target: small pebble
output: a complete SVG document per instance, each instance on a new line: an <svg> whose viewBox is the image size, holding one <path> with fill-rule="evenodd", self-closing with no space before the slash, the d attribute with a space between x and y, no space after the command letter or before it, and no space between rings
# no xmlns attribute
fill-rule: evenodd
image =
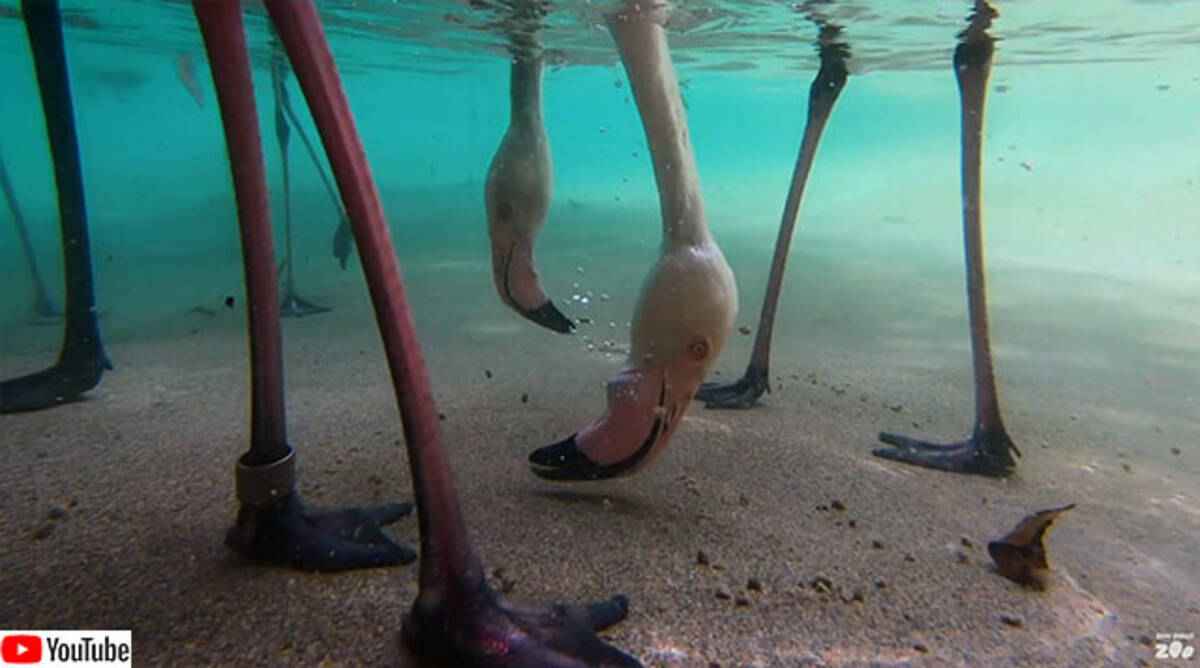
<svg viewBox="0 0 1200 668"><path fill-rule="evenodd" d="M910 554L905 554L903 558L905 562L916 562L915 557L914 557Z"/></svg>
<svg viewBox="0 0 1200 668"><path fill-rule="evenodd" d="M884 543L879 540L872 540L872 548L881 550L884 549Z"/></svg>
<svg viewBox="0 0 1200 668"><path fill-rule="evenodd" d="M740 494L738 501L741 506L750 506L750 499L744 494Z"/></svg>
<svg viewBox="0 0 1200 668"><path fill-rule="evenodd" d="M750 577L747 582L746 586L748 590L759 592L763 592L763 587L762 582L758 578L754 577Z"/></svg>
<svg viewBox="0 0 1200 668"><path fill-rule="evenodd" d="M747 607L750 603L748 599L743 596L739 596L735 598L735 606L742 607Z"/></svg>
<svg viewBox="0 0 1200 668"><path fill-rule="evenodd" d="M717 598L723 600L728 600L732 597L732 593L727 586L723 586L718 587L715 593Z"/></svg>
<svg viewBox="0 0 1200 668"><path fill-rule="evenodd" d="M59 520L65 518L68 514L66 510L60 507L56 507L51 509L48 513L47 518L51 520Z"/></svg>
<svg viewBox="0 0 1200 668"><path fill-rule="evenodd" d="M856 519L852 518L851 518L847 520L847 525L851 528L855 528L857 525Z"/></svg>
<svg viewBox="0 0 1200 668"><path fill-rule="evenodd" d="M960 542L963 547L970 548L974 548L973 542L968 538L963 535L960 539Z"/></svg>
<svg viewBox="0 0 1200 668"><path fill-rule="evenodd" d="M48 537L54 529L54 525L48 523L41 526L33 532L32 537L36 540L42 540Z"/></svg>
<svg viewBox="0 0 1200 668"><path fill-rule="evenodd" d="M529 397L528 393L522 393L521 397L520 399L523 404L528 402Z"/></svg>
<svg viewBox="0 0 1200 668"><path fill-rule="evenodd" d="M874 582L874 586L879 589L886 588L886 584L885 580L881 578L877 578Z"/></svg>
<svg viewBox="0 0 1200 668"><path fill-rule="evenodd" d="M913 649L918 652L923 653L928 653L928 647L921 643L917 643L913 645Z"/></svg>
<svg viewBox="0 0 1200 668"><path fill-rule="evenodd" d="M958 563L963 564L969 563L969 558L967 554L961 551L956 550L955 555Z"/></svg>
<svg viewBox="0 0 1200 668"><path fill-rule="evenodd" d="M826 577L819 575L810 580L810 584L811 588L823 594L828 594L832 592L832 582Z"/></svg>
<svg viewBox="0 0 1200 668"><path fill-rule="evenodd" d="M590 318L586 317L579 317L577 321L581 324L591 324L592 320Z"/></svg>
<svg viewBox="0 0 1200 668"><path fill-rule="evenodd" d="M830 505L833 510L842 511L846 510L844 504L839 500L833 500Z"/></svg>
<svg viewBox="0 0 1200 668"><path fill-rule="evenodd" d="M903 410L903 406L899 404L898 404L888 407L894 412L900 412Z"/></svg>
<svg viewBox="0 0 1200 668"><path fill-rule="evenodd" d="M438 417L439 421L445 421L446 417L444 413L438 412Z"/></svg>
<svg viewBox="0 0 1200 668"><path fill-rule="evenodd" d="M1181 455L1181 449L1177 447L1172 447L1170 450L1173 455L1177 456L1177 457Z"/></svg>
<svg viewBox="0 0 1200 668"><path fill-rule="evenodd" d="M751 328L745 325L741 325L738 330L740 334L745 335L749 335L751 332Z"/></svg>
<svg viewBox="0 0 1200 668"><path fill-rule="evenodd" d="M67 500L65 504L66 508L71 509L77 506L79 502L77 498L72 497Z"/></svg>
<svg viewBox="0 0 1200 668"><path fill-rule="evenodd" d="M696 561L698 565L708 565L711 563L709 557L705 551L699 550L696 556Z"/></svg>
<svg viewBox="0 0 1200 668"><path fill-rule="evenodd" d="M1132 473L1132 469L1130 465L1126 463L1123 463L1122 466L1123 470L1127 473L1131 474Z"/></svg>
<svg viewBox="0 0 1200 668"><path fill-rule="evenodd" d="M492 372L488 369L485 369L485 377L489 379L491 379L493 376Z"/></svg>
<svg viewBox="0 0 1200 668"><path fill-rule="evenodd" d="M224 298L224 303L226 307L232 309L235 304L235 300L233 296L228 296Z"/></svg>
<svg viewBox="0 0 1200 668"><path fill-rule="evenodd" d="M853 590L849 597L843 596L843 601L848 603L855 602L862 603L865 599L865 590L860 586L856 586Z"/></svg>
<svg viewBox="0 0 1200 668"><path fill-rule="evenodd" d="M1003 615L999 618L1003 623L1009 626L1017 628L1023 627L1023 620L1019 617L1007 615Z"/></svg>
<svg viewBox="0 0 1200 668"><path fill-rule="evenodd" d="M1143 634L1138 637L1138 642L1147 647L1153 647L1153 641L1151 637Z"/></svg>

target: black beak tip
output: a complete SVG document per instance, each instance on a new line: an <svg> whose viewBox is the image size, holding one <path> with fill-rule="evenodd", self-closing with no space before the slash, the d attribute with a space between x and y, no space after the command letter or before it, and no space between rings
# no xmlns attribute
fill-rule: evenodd
<svg viewBox="0 0 1200 668"><path fill-rule="evenodd" d="M575 433L568 438L553 444L536 449L528 457L532 472L543 479L561 481L593 480L603 478L604 467L592 461L577 447Z"/></svg>
<svg viewBox="0 0 1200 668"><path fill-rule="evenodd" d="M520 313L530 320L546 328L559 333L568 334L573 333L576 329L574 323L569 319L556 307L552 301L548 300L543 304L535 309L524 310Z"/></svg>

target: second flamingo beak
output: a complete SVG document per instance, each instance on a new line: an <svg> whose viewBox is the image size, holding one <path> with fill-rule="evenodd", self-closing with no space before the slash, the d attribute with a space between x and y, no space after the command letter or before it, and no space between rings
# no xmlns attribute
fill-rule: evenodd
<svg viewBox="0 0 1200 668"><path fill-rule="evenodd" d="M492 227L491 234L494 282L500 297L511 308L524 317L546 328L561 333L572 333L576 327L550 300L540 283L534 261L532 239L508 229Z"/></svg>

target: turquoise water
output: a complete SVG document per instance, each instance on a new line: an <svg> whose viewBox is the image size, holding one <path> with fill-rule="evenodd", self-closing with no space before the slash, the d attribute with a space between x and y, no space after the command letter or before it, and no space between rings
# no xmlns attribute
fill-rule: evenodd
<svg viewBox="0 0 1200 668"><path fill-rule="evenodd" d="M984 180L986 244L999 375L1029 455L1061 433L1069 444L1042 456L1085 467L1104 457L1145 456L1153 471L1176 471L1170 490L1188 492L1170 541L1146 550L1180 572L1194 553L1196 450L1200 430L1200 1L995 2L997 48L988 95ZM555 171L554 200L537 248L543 282L569 315L591 317L600 327L566 339L537 331L501 306L491 284L482 181L508 121L508 67L496 9L459 2L319 2L393 234L443 404L470 403L492 339L527 336L556 360L596 348L620 350L641 279L660 242L657 193L641 123L603 20L604 3L573 1L554 8L542 37L546 49L545 112ZM780 373L854 379L865 394L922 405L922 400L877 383L863 367L937 384L921 411L955 403L956 421L938 424L939 437L960 437L968 422L971 389L963 288L958 94L949 58L969 7L966 2L865 0L825 5L825 15L845 27L851 75L826 131L803 202L773 353ZM243 365L242 309L225 320L192 313L197 306L224 314L224 298L242 295L242 265L224 139L200 38L187 2L64 2L102 332L116 368L93 394L105 400L109 379L151 372L169 388L175 363L202 386L208 377L151 345L211 334L221 340L221 369ZM788 3L712 2L678 3L669 31L713 234L728 256L740 289L739 325L755 326L771 250L803 127L808 87L816 68L813 25ZM338 215L295 134L291 150L298 291L335 308L335 314L288 322L306 360L374 344L357 258L343 272L329 250ZM52 296L61 305L62 268L51 166L25 34L14 2L0 2L0 145ZM7 209L0 214L0 368L5 378L46 366L60 345L56 326L28 322L32 288ZM272 134L267 22L253 7L247 16L279 255L283 254L279 153ZM716 366L727 378L742 373L750 338L734 336ZM547 388L579 400L585 381L549 363ZM204 98L199 106L175 75L177 56L190 53ZM348 390L338 378L306 396L306 409ZM595 408L606 369L592 363L586 383ZM1038 421L1052 414L1073 427L1078 414L1098 421L1074 431ZM290 94L310 137L316 136L293 78ZM589 291L612 298L585 308L569 296ZM1123 487L1106 479L1097 495L1121 496ZM763 401L789 412L778 393ZM229 454L245 444L226 433ZM1195 574L1178 591L1196 591Z"/></svg>
<svg viewBox="0 0 1200 668"><path fill-rule="evenodd" d="M1200 182L1199 76L1195 68L1200 2L1144 3L1111 1L1084 5L1001 3L993 34L1000 38L989 99L985 182L989 251L991 259L1085 266L1102 272L1151 274L1194 283L1200 264L1195 228ZM236 233L219 121L194 20L186 3L67 3L67 33L102 307L117 298L133 268L158 261L185 262L220 256L235 271ZM483 230L480 183L507 120L507 69L500 36L479 28L498 15L450 3L324 3L334 47L390 220L411 247L436 246L445 235L472 239ZM801 216L804 235L919 242L923 253L957 254L957 93L948 60L964 11L958 2L837 4L826 13L845 24L852 75L826 133ZM714 233L720 239L773 237L803 122L816 30L795 11L760 3L692 3L679 6L671 35ZM555 167L555 204L614 205L626 213L656 208L656 193L641 127L608 35L597 27L599 8L577 2L553 14L543 39L551 54L545 82L546 117ZM0 23L0 63L7 74L2 144L45 273L58 281L54 197L36 90L22 27L8 2ZM337 221L311 165L294 138L297 242L313 272L328 270L328 228ZM6 330L22 320L27 278L11 226L0 235L0 274L14 288L0 306ZM263 119L271 119L266 28L261 14L248 19ZM199 108L175 76L174 57L191 52L207 104ZM553 216L540 247L551 253L572 231L569 216ZM616 215L610 224L653 238L658 227L641 215ZM452 210L433 211L418 191L459 188ZM278 153L268 133L265 145L269 175L278 184ZM415 231L437 219L437 235ZM912 227L896 230L897 215Z"/></svg>

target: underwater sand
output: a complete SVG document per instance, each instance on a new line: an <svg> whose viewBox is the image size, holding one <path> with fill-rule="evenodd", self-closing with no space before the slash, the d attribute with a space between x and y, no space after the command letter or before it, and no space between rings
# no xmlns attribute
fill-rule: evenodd
<svg viewBox="0 0 1200 668"><path fill-rule="evenodd" d="M801 235L796 241L775 338L771 392L750 412L716 412L695 403L669 450L652 468L626 480L572 485L544 483L529 472L524 458L532 448L560 439L600 414L603 382L622 359L599 349L627 344L625 324L654 245L614 238L592 249L540 254L543 277L568 314L593 318L574 338L540 331L503 309L493 294L481 240L402 259L472 540L494 582L516 599L579 601L628 594L630 617L604 636L650 665L945 664L1122 664L1153 660L1154 633L1200 630L1200 484L1198 294L1192 285L995 261L991 267L993 332L1005 417L1023 456L1014 478L995 480L915 469L870 456L881 428L946 441L968 435L972 401L962 268L952 252L901 263L899 246ZM102 300L115 370L82 402L32 414L4 416L0 494L0 628L132 628L138 665L381 665L401 662L397 631L417 589L415 565L323 576L245 564L221 544L235 513L233 463L248 445L244 309L221 306L222 289L240 297L238 266L225 263L190 292L138 303ZM370 504L411 496L397 413L357 262L348 269L301 274L301 293L336 312L284 322L290 440L298 449L300 491L314 505ZM1029 512L1069 503L1078 507L1058 520L1047 541L1054 575L1048 592L1028 591L993 573L985 546ZM722 238L741 290L740 324L755 327L770 239ZM8 328L0 371L8 375L42 366L52 357L59 333L52 326ZM734 334L716 368L726 380L742 373L753 337ZM416 522L408 517L391 530L396 539L415 545ZM587 309L569 299L593 291ZM199 304L216 314L186 313Z"/></svg>

